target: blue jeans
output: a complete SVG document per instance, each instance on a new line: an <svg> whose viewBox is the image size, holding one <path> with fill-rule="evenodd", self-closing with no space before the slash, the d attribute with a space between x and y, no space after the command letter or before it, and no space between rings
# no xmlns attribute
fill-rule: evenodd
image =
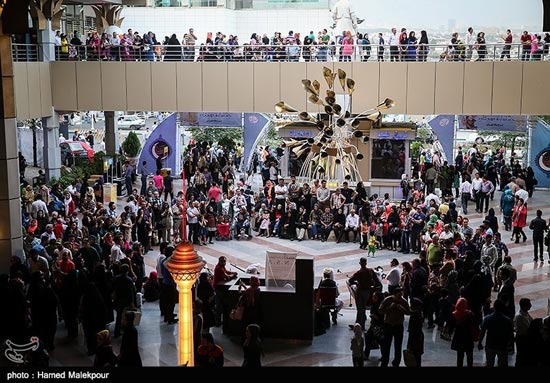
<svg viewBox="0 0 550 383"><path fill-rule="evenodd" d="M404 254L408 254L410 251L409 231L402 230L401 241L401 248Z"/></svg>

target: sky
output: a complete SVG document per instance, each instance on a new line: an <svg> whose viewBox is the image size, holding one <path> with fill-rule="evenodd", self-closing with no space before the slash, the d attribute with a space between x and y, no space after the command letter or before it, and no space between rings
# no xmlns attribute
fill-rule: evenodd
<svg viewBox="0 0 550 383"><path fill-rule="evenodd" d="M510 28L514 29L529 26L537 27L538 32L542 29L542 0L404 0L351 0L355 9L357 16L366 20L361 27L387 27L394 24L398 28L405 26L411 28L426 27L430 29L437 29L441 26L447 27L449 18L456 20L456 27L465 29L469 26Z"/></svg>

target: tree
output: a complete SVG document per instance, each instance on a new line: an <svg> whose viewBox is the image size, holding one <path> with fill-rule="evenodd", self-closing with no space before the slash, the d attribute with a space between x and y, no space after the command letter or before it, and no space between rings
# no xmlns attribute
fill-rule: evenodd
<svg viewBox="0 0 550 383"><path fill-rule="evenodd" d="M135 132L131 131L128 135L125 140L122 144L122 148L124 152L124 154L128 157L137 157L139 153L141 148L141 144Z"/></svg>
<svg viewBox="0 0 550 383"><path fill-rule="evenodd" d="M527 140L527 132L499 132L483 131L479 131L478 134L485 139L486 143L496 150L503 148L506 150L509 146L511 149L512 154L517 147L525 147Z"/></svg>
<svg viewBox="0 0 550 383"><path fill-rule="evenodd" d="M236 145L236 143L243 143L243 128L190 128L189 131L191 132L193 139L197 142L201 142L216 143L225 147L230 148L234 148Z"/></svg>

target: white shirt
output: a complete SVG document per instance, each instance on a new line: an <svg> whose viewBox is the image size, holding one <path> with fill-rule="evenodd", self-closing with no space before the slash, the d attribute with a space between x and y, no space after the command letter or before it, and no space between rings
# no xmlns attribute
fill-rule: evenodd
<svg viewBox="0 0 550 383"><path fill-rule="evenodd" d="M438 196L432 193L429 193L425 198L425 202L428 206L431 200L434 200L437 205L440 205L441 203L441 201Z"/></svg>
<svg viewBox="0 0 550 383"><path fill-rule="evenodd" d="M400 266L394 266L389 272L386 277L386 281L387 280L389 285L392 286L399 286L400 284L401 271L399 267Z"/></svg>
<svg viewBox="0 0 550 383"><path fill-rule="evenodd" d="M111 249L110 259L111 263L112 264L121 260L122 259L126 258L126 255L122 252L120 247L116 244L114 244Z"/></svg>
<svg viewBox="0 0 550 383"><path fill-rule="evenodd" d="M465 37L465 39L466 45L471 46L475 44L477 40L475 33L467 33Z"/></svg>
<svg viewBox="0 0 550 383"><path fill-rule="evenodd" d="M478 191L480 191L482 186L482 179L480 178L474 178L472 181L472 186L473 190Z"/></svg>
<svg viewBox="0 0 550 383"><path fill-rule="evenodd" d="M276 185L274 189L275 191L275 197L277 200L284 199L286 198L288 191L288 189L286 185Z"/></svg>
<svg viewBox="0 0 550 383"><path fill-rule="evenodd" d="M472 186L469 181L464 181L460 186L459 190L460 194L469 193L471 194L472 190Z"/></svg>
<svg viewBox="0 0 550 383"><path fill-rule="evenodd" d="M396 34L391 33L387 41L390 46L398 46L399 44L399 39L396 32Z"/></svg>
<svg viewBox="0 0 550 383"><path fill-rule="evenodd" d="M351 214L348 214L346 218L346 228L357 228L359 224L359 217L356 213L352 216Z"/></svg>

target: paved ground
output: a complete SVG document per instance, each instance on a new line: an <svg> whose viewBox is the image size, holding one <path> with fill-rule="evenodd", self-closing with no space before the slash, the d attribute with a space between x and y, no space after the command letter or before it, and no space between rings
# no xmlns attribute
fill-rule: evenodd
<svg viewBox="0 0 550 383"><path fill-rule="evenodd" d="M315 337L311 345L307 345L266 339L264 364L276 366L352 366L349 348L351 333L347 326L355 320L355 306L348 308L349 294L345 286L346 276L357 270L359 258L365 253L358 248L358 244L311 241L293 242L276 238L254 238L249 241L216 242L212 245L195 247L212 270L220 255L225 255L231 263L243 268L253 263L265 264L265 250L292 251L313 255L316 275L321 275L324 267L331 267L337 270L336 279L345 305L337 326L333 326L325 335ZM503 233L503 239L508 244L514 265L518 271L518 280L516 284L516 302L523 297L530 297L533 303L532 316L539 317L547 315L550 281L550 264L533 262L531 232L525 230L529 238L526 243L510 244L509 233ZM145 366L176 365L176 326L163 324L156 303L145 303L143 310L144 314L139 330L141 354ZM82 335L77 340L67 341L65 328L60 324L57 336L57 347L51 356L51 365L91 366L93 359L87 356ZM449 342L441 340L437 331L425 329L425 353L423 357L423 366L455 366L455 352L451 350ZM225 351L226 365L240 365L242 361L242 351L238 340L221 335L219 328L213 328L212 332ZM412 255L383 250L376 253L375 259L369 258L369 267L382 266L388 271L390 260L395 257L401 261L413 259ZM536 209L542 209L547 219L550 212L548 205L550 191L537 191L529 203L528 220L533 219ZM145 256L149 271L154 266L158 251L151 251ZM478 225L482 222L482 214L470 214L471 227ZM481 365L484 360L484 353L474 351L474 364ZM366 365L376 365L380 354L376 349ZM498 192L490 206L497 207ZM115 348L118 351L118 341L114 340ZM121 198L119 205L125 203Z"/></svg>

